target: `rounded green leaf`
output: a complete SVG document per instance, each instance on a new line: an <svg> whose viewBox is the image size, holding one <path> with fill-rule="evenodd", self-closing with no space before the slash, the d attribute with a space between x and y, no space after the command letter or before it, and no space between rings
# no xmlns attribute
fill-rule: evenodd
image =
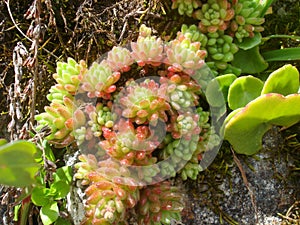
<svg viewBox="0 0 300 225"><path fill-rule="evenodd" d="M35 161L35 156L37 152L37 149L33 143L25 141L17 141L0 146L0 183L5 185L21 187L29 186L35 183L35 175L38 171L40 169L40 165Z"/></svg>
<svg viewBox="0 0 300 225"><path fill-rule="evenodd" d="M56 199L60 199L64 197L69 193L70 189L70 185L64 181L60 180L62 181L53 182L55 183L51 184L50 189L51 193L54 197Z"/></svg>
<svg viewBox="0 0 300 225"><path fill-rule="evenodd" d="M50 202L50 203L42 207L41 206L40 212L40 216L43 223L43 225L50 225L56 221L59 215L59 209L57 203L58 202Z"/></svg>
<svg viewBox="0 0 300 225"><path fill-rule="evenodd" d="M234 61L233 59L232 64L234 67L241 68L242 72L242 73L253 74L259 73L267 69L268 65L268 64L260 54L259 52L259 48L260 47L256 46L252 48L247 50L240 49L234 56Z"/></svg>
<svg viewBox="0 0 300 225"><path fill-rule="evenodd" d="M296 67L293 66L289 64L278 69L271 73L266 81L262 90L261 94L274 93L278 93L283 95L287 95L292 94L297 92L299 88L299 73Z"/></svg>
<svg viewBox="0 0 300 225"><path fill-rule="evenodd" d="M243 107L253 100L259 96L260 96L262 88L263 88L263 82L259 79L250 75L248 76L244 76L240 77L233 81L233 82L230 86L228 92L228 103L229 107L233 110Z"/></svg>
<svg viewBox="0 0 300 225"><path fill-rule="evenodd" d="M70 184L72 181L72 168L69 166L63 166L65 167L58 168L54 174L53 173L54 182L56 182L61 180L67 183L68 184Z"/></svg>
<svg viewBox="0 0 300 225"><path fill-rule="evenodd" d="M260 33L256 32L255 33L254 37L252 37L244 38L242 42L238 43L236 43L238 47L244 50L247 50L252 48L260 44L261 42L262 37Z"/></svg>
<svg viewBox="0 0 300 225"><path fill-rule="evenodd" d="M219 106L225 103L224 102L224 101L227 102L228 91L229 87L232 83L237 77L233 74L224 74L226 75L222 75L215 78L208 83L206 91L206 97L209 104L213 106ZM221 99L218 98L221 97L221 93L223 94L223 98Z"/></svg>
<svg viewBox="0 0 300 225"><path fill-rule="evenodd" d="M225 139L230 142L236 152L248 155L256 154L262 147L262 138L266 131L270 129L273 125L289 127L300 121L300 94L296 94L285 96L278 94L265 94L252 101L245 107L241 109L230 118L225 126Z"/></svg>
<svg viewBox="0 0 300 225"><path fill-rule="evenodd" d="M31 194L31 199L34 204L38 206L44 206L48 204L50 200L49 194L50 192L51 191L47 188L43 187L34 187Z"/></svg>

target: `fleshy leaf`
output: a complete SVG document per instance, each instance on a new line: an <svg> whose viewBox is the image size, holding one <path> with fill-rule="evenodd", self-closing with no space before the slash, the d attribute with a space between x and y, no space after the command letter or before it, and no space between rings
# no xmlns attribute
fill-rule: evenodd
<svg viewBox="0 0 300 225"><path fill-rule="evenodd" d="M267 80L266 81L261 93L261 94L274 93L278 93L283 95L287 95L292 94L297 92L299 88L299 73L296 67L293 66L289 64L282 67L271 73Z"/></svg>
<svg viewBox="0 0 300 225"><path fill-rule="evenodd" d="M263 88L263 82L259 79L250 75L248 76L244 76L240 77L233 81L233 82L230 86L228 92L228 104L231 109L234 110L238 108L243 107L253 100L259 96L260 96L262 88Z"/></svg>
<svg viewBox="0 0 300 225"><path fill-rule="evenodd" d="M285 96L272 93L274 94L266 94L259 97L251 102L245 107L230 118L225 127L225 139L229 141L237 153L249 155L257 153L262 147L262 137L273 125L289 127L300 121L300 94L295 94Z"/></svg>
<svg viewBox="0 0 300 225"><path fill-rule="evenodd" d="M40 166L35 160L35 156L37 152L37 149L34 144L26 141L18 141L2 145L0 147L0 183L5 185L21 187L29 186L35 183L35 179L34 177L40 168Z"/></svg>
<svg viewBox="0 0 300 225"><path fill-rule="evenodd" d="M215 78L208 83L206 91L206 97L209 104L213 106L219 106L227 102L228 91L229 87L232 83L237 77L233 74L224 74L226 75L222 75ZM219 99L220 96L221 98L221 94L220 92L216 92L216 90L221 91L223 95L223 99Z"/></svg>
<svg viewBox="0 0 300 225"><path fill-rule="evenodd" d="M235 55L232 64L234 67L241 68L242 72L242 73L253 74L261 72L265 70L268 66L268 64L261 55L260 55L258 46L254 46L256 47L246 50L240 49Z"/></svg>

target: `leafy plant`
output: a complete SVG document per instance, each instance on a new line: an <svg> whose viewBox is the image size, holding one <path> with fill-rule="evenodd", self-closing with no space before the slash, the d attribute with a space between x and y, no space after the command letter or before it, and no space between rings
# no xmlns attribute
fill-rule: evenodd
<svg viewBox="0 0 300 225"><path fill-rule="evenodd" d="M40 168L40 164L36 162L35 158L38 152L38 150L34 144L30 142L26 141L17 141L5 144L5 140L1 139L0 148L0 166L1 170L0 177L0 183L6 185L19 187L23 187L30 186L36 182L35 177Z"/></svg>
<svg viewBox="0 0 300 225"><path fill-rule="evenodd" d="M261 149L262 138L266 131L270 129L273 125L289 127L300 121L299 106L300 95L297 93L299 89L299 72L293 65L285 65L270 74L268 78L264 83L257 78L250 76L237 78L230 86L227 98L229 107L234 110L226 117L225 137L233 146L235 151L249 155L254 154Z"/></svg>
<svg viewBox="0 0 300 225"><path fill-rule="evenodd" d="M48 184L44 181L43 177L40 177L39 182L32 190L31 195L31 201L37 206L41 206L40 212L40 216L42 221L44 225L49 225L55 222L59 217L59 207L57 201L62 199L66 197L70 190L70 186L72 181L72 174L71 167L67 166L63 166L65 167L58 168L54 174L53 172L53 181Z"/></svg>

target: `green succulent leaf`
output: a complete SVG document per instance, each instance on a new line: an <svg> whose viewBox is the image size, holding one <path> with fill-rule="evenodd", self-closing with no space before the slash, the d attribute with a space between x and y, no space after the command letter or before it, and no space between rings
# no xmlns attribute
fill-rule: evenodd
<svg viewBox="0 0 300 225"><path fill-rule="evenodd" d="M262 88L263 88L263 82L259 79L250 75L248 76L244 76L240 77L233 81L233 82L230 86L228 92L228 103L229 107L233 110L243 107L253 100L259 96L260 96Z"/></svg>
<svg viewBox="0 0 300 225"><path fill-rule="evenodd" d="M240 49L244 50L248 50L254 47L259 45L261 43L262 37L260 33L256 32L254 36L255 37L252 37L244 38L242 42L240 42L236 43Z"/></svg>
<svg viewBox="0 0 300 225"><path fill-rule="evenodd" d="M249 155L257 153L262 147L262 138L266 131L270 129L273 125L289 127L300 121L300 94L294 94L286 96L272 93L263 95L252 101L245 107L241 109L231 117L225 127L225 139L229 141L237 153Z"/></svg>
<svg viewBox="0 0 300 225"><path fill-rule="evenodd" d="M274 93L278 93L283 95L287 95L292 94L297 92L299 88L299 73L296 67L293 66L289 64L282 67L271 73L267 80L266 81L261 93L261 94Z"/></svg>
<svg viewBox="0 0 300 225"><path fill-rule="evenodd" d="M48 204L50 200L50 195L49 197L50 191L50 189L48 188L38 186L34 188L33 189L31 195L31 199L34 204L38 206L44 206Z"/></svg>
<svg viewBox="0 0 300 225"><path fill-rule="evenodd" d="M50 202L50 203L42 207L41 206L40 212L40 216L43 223L43 225L49 225L53 223L58 219L59 213L59 209L57 203L58 202Z"/></svg>
<svg viewBox="0 0 300 225"><path fill-rule="evenodd" d="M235 53L234 59L232 62L233 67L241 68L242 72L243 73L250 74L254 74L259 73L265 70L268 66L268 64L260 54L259 52L259 48L260 47L256 46L252 48L247 50L240 49L236 54Z"/></svg>
<svg viewBox="0 0 300 225"><path fill-rule="evenodd" d="M35 175L38 171L40 169L40 165L36 162L34 158L37 153L37 149L34 144L26 141L18 141L2 145L0 147L0 183L5 185L21 187L29 186L35 183Z"/></svg>
<svg viewBox="0 0 300 225"><path fill-rule="evenodd" d="M225 103L223 102L227 102L228 91L229 87L232 83L237 77L233 74L224 74L226 75L222 75L215 78L209 82L205 93L208 101L210 105L215 106L221 106ZM218 98L221 97L221 92L223 94L223 98L221 99ZM218 92L215 91L218 90Z"/></svg>

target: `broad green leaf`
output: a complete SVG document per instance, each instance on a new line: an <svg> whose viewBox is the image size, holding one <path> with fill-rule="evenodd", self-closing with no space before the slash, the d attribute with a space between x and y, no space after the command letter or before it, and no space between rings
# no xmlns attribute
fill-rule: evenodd
<svg viewBox="0 0 300 225"><path fill-rule="evenodd" d="M48 204L50 200L51 196L50 195L50 189L48 188L38 186L32 189L31 199L34 204L38 206L44 206Z"/></svg>
<svg viewBox="0 0 300 225"><path fill-rule="evenodd" d="M43 225L49 225L55 222L57 219L59 215L59 209L57 203L58 202L50 202L50 203L46 205L41 207L40 212L40 216L43 223Z"/></svg>
<svg viewBox="0 0 300 225"><path fill-rule="evenodd" d="M236 67L241 68L242 72L243 73L250 74L254 74L259 73L265 70L268 66L268 64L261 55L260 55L258 46L254 46L256 47L246 50L240 49L234 56L234 60L232 61L232 65Z"/></svg>
<svg viewBox="0 0 300 225"><path fill-rule="evenodd" d="M215 78L210 82L208 84L206 91L206 97L209 104L213 106L220 106L226 102L227 102L228 91L229 87L232 83L237 77L233 74L224 74L226 75L222 75ZM223 99L219 99L221 93L223 94Z"/></svg>
<svg viewBox="0 0 300 225"><path fill-rule="evenodd" d="M64 181L60 180L62 181L58 181L51 184L50 189L50 190L53 195L55 199L59 199L63 198L69 193L70 189L70 185Z"/></svg>
<svg viewBox="0 0 300 225"><path fill-rule="evenodd" d="M243 110L245 108L243 107L244 108L239 108L235 110L234 110L226 116L224 123L227 124L230 120L232 118L239 112Z"/></svg>
<svg viewBox="0 0 300 225"><path fill-rule="evenodd" d="M236 43L239 48L245 50L251 49L252 48L260 44L262 39L262 38L261 34L256 32L254 36L255 37L252 37L244 38L242 42L238 43Z"/></svg>
<svg viewBox="0 0 300 225"><path fill-rule="evenodd" d="M34 159L37 152L37 149L34 144L27 141L18 141L10 143L0 146L0 183L5 185L21 187L29 186L35 183L35 175L38 171L40 169L40 165Z"/></svg>
<svg viewBox="0 0 300 225"><path fill-rule="evenodd" d="M210 106L215 107L220 107L224 105L225 105L225 100L220 86L218 81L215 78L208 83L207 88L205 94L208 102Z"/></svg>
<svg viewBox="0 0 300 225"><path fill-rule="evenodd" d="M225 127L225 139L229 141L237 153L249 155L257 153L262 147L262 140L263 136L273 125L289 127L300 121L300 94L294 94L286 96L281 95L272 93L274 94L265 94L252 101L245 107L241 109L230 118Z"/></svg>
<svg viewBox="0 0 300 225"><path fill-rule="evenodd" d="M62 167L56 170L57 171L53 174L54 182L60 181L61 180L69 184L72 182L72 168L69 166L66 166Z"/></svg>
<svg viewBox="0 0 300 225"><path fill-rule="evenodd" d="M280 49L269 51L262 53L262 55L266 61L287 61L300 60L300 47L296 47L294 48L290 48Z"/></svg>
<svg viewBox="0 0 300 225"><path fill-rule="evenodd" d="M299 88L299 73L296 67L293 66L289 64L282 67L271 73L266 81L262 90L261 94L274 93L278 93L283 95L287 95L292 94L297 92Z"/></svg>
<svg viewBox="0 0 300 225"><path fill-rule="evenodd" d="M259 79L250 75L248 76L244 76L240 77L233 81L233 82L230 86L228 92L228 103L229 107L233 110L243 107L251 101L260 96L262 88L263 88L263 82Z"/></svg>

